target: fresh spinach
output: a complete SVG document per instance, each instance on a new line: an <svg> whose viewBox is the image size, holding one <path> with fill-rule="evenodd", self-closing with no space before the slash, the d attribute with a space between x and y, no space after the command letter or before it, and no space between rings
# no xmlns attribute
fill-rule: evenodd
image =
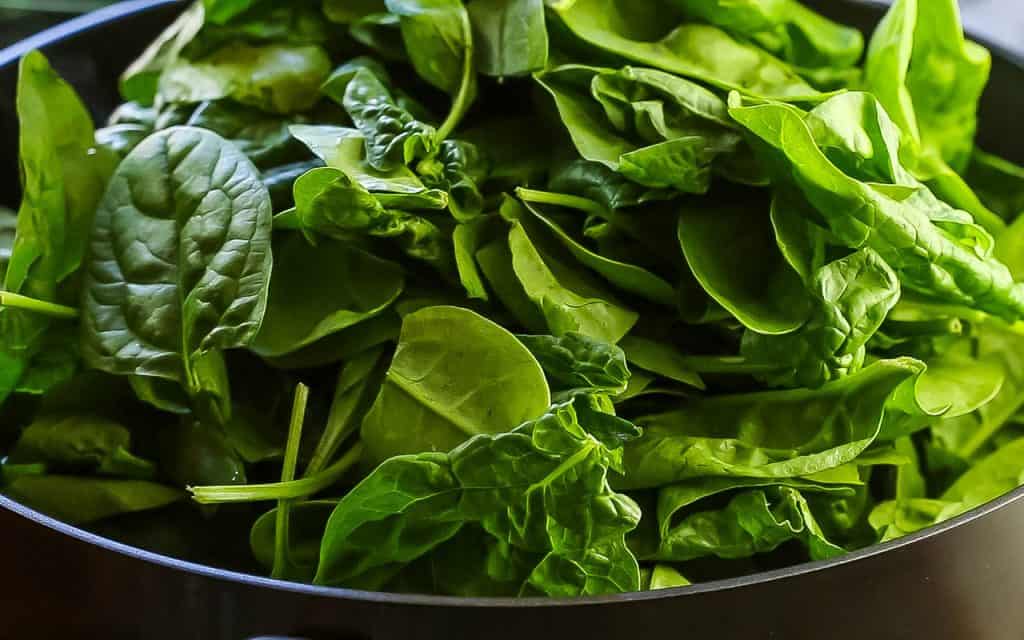
<svg viewBox="0 0 1024 640"><path fill-rule="evenodd" d="M18 77L22 200L18 213L0 209L0 492L56 516L128 540L170 534L181 554L199 548L222 560L245 548L237 534L248 527L251 553L271 577L336 586L472 597L597 595L670 588L804 560L827 559L953 518L1020 486L1024 393L1024 169L974 145L991 55L964 37L955 0L895 0L862 60L861 33L788 0L194 0L121 77L122 104L97 131L84 104L38 52L25 56Z"/></svg>
<svg viewBox="0 0 1024 640"><path fill-rule="evenodd" d="M178 382L194 397L210 389L210 377L200 374L207 368L201 363L220 357L221 350L245 346L255 337L263 318L272 263L270 239L272 222L269 197L253 164L232 145L211 132L193 128L174 128L155 134L138 146L119 166L98 209L91 237L91 254L84 268L82 340L84 357L90 366L116 374L147 376Z"/></svg>
<svg viewBox="0 0 1024 640"><path fill-rule="evenodd" d="M455 307L431 307L405 317L397 350L375 402L362 424L362 435L369 460L376 463L398 454L451 450L473 435L507 431L543 413L550 402L548 387L538 361L514 336L498 325L468 310Z"/></svg>

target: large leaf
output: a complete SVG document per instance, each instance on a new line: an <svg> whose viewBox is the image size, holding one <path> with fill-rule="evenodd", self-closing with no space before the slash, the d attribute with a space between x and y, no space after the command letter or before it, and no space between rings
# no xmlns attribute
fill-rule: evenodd
<svg viewBox="0 0 1024 640"><path fill-rule="evenodd" d="M311 247L300 234L289 234L275 243L275 266L264 322L252 345L254 352L266 357L277 357L295 352L325 337L373 317L384 311L403 292L404 276L398 265L376 257L343 241L323 240ZM317 279L311 278L309 274L318 274Z"/></svg>
<svg viewBox="0 0 1024 640"><path fill-rule="evenodd" d="M397 351L375 403L363 423L362 432L368 458L375 463L397 454L450 450L473 435L508 431L544 412L551 399L541 368L533 356L511 333L469 310L453 307L430 307L405 317Z"/></svg>
<svg viewBox="0 0 1024 640"><path fill-rule="evenodd" d="M269 197L253 164L231 144L212 133L194 128L174 128L155 134L138 146L120 165L97 212L84 286L83 352L91 366L117 374L150 376L179 382L194 395L206 386L197 373L197 362L218 351L248 345L259 329L265 309L272 262L270 240L272 222Z"/></svg>
<svg viewBox="0 0 1024 640"><path fill-rule="evenodd" d="M785 478L808 475L837 467L855 459L875 440L881 426L885 403L902 382L924 370L920 362L908 359L879 361L857 374L826 385L817 390L799 390L720 396L692 401L676 411L637 419L637 424L644 429L643 437L626 448L626 473L619 483L629 488L655 487L697 477L726 476L761 478Z"/></svg>

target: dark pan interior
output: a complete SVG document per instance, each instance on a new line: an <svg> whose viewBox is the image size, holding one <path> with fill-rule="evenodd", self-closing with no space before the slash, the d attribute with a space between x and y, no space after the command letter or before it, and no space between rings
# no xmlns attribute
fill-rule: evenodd
<svg viewBox="0 0 1024 640"><path fill-rule="evenodd" d="M887 638L1019 639L1024 628L1024 608L1017 604L1017 594L1024 593L1024 554L1019 553L1019 532L1024 530L1024 494L1024 489L953 521L911 537L825 563L817 563L689 588L578 601L520 600L497 601L376 594L287 584L166 558L121 545L52 520L0 497L0 530L6 531L0 561L10 579L0 582L1 637L236 638L288 634L310 638L502 638L583 636L613 638L652 634L686 638L781 638L836 639ZM14 205L18 196L14 94L17 57L32 47L44 48L57 67L82 92L98 119L105 117L117 102L116 76L179 9L168 0L137 0L110 9L0 53L0 134L8 151L0 156L1 203ZM1008 133L1016 130L1014 119L1024 111L1024 70L1019 57L997 49L991 84L982 109L981 146L1017 161L1024 161L1024 144ZM857 3L824 0L812 3L839 20L868 27L878 18L879 8Z"/></svg>

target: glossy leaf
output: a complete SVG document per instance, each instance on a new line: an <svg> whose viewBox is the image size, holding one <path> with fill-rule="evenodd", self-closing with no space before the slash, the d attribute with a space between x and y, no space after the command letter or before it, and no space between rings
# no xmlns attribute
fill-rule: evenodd
<svg viewBox="0 0 1024 640"><path fill-rule="evenodd" d="M538 362L515 337L499 326L468 310L452 307L431 307L407 316L404 321L398 348L377 399L361 427L369 461L378 462L397 454L450 450L473 435L505 432L543 413L550 401L548 387Z"/></svg>

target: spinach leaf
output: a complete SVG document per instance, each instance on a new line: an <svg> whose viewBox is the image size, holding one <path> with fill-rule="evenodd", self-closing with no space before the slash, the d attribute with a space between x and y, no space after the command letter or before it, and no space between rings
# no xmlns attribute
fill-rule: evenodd
<svg viewBox="0 0 1024 640"><path fill-rule="evenodd" d="M398 265L376 257L346 242L333 240L323 240L311 247L300 234L288 234L275 241L275 266L263 323L251 346L252 350L264 357L277 357L295 352L323 338L380 314L399 297L404 287L404 276ZM319 274L322 279L312 280L309 274Z"/></svg>
<svg viewBox="0 0 1024 640"><path fill-rule="evenodd" d="M991 154L975 149L965 173L965 180L985 204L1005 220L1012 221L1024 212L1024 168Z"/></svg>
<svg viewBox="0 0 1024 640"><path fill-rule="evenodd" d="M823 67L849 67L859 62L864 46L863 36L858 30L835 23L809 9L795 0L748 0L744 2L731 2L727 0L672 0L672 5L681 8L685 14L719 27L739 37L752 40L766 50L800 67L814 68Z"/></svg>
<svg viewBox="0 0 1024 640"><path fill-rule="evenodd" d="M597 284L590 281L581 273L563 264L553 257L542 252L533 242L521 222L516 221L509 235L513 270L526 295L541 312L551 332L558 336L572 330L609 343L617 343L636 323L639 315L619 304Z"/></svg>
<svg viewBox="0 0 1024 640"><path fill-rule="evenodd" d="M636 207L652 202L675 198L675 193L670 190L645 188L620 176L603 164L584 160L576 160L560 168L553 173L548 184L549 191L579 196L596 202L608 210Z"/></svg>
<svg viewBox="0 0 1024 640"><path fill-rule="evenodd" d="M202 28L205 20L205 9L203 3L196 1L152 43L137 60L128 67L120 78L120 91L125 100L137 102L145 106L152 106L159 92L160 79L164 71L176 63L187 45L196 37Z"/></svg>
<svg viewBox="0 0 1024 640"><path fill-rule="evenodd" d="M828 540L814 516L806 499L797 489L787 486L776 486L740 492L733 497L723 509L692 512L664 531L659 547L653 559L660 561L680 562L711 555L728 559L748 557L773 550L783 543L794 539L799 540L807 547L810 557L815 560L829 559L844 554L845 550Z"/></svg>
<svg viewBox="0 0 1024 640"><path fill-rule="evenodd" d="M398 104L381 78L370 69L365 67L352 70L343 68L331 76L324 85L325 93L343 106L364 138L366 145L366 161L372 168L382 171L388 171L400 165L408 165L417 159L430 155L434 151L436 131L431 126L421 122Z"/></svg>
<svg viewBox="0 0 1024 640"><path fill-rule="evenodd" d="M614 394L624 391L630 378L630 372L626 360L626 354L618 346L600 341L579 333L569 332L559 337L544 335L522 335L516 336L537 359L549 380L559 389L580 389L599 390Z"/></svg>
<svg viewBox="0 0 1024 640"><path fill-rule="evenodd" d="M768 335L792 333L806 322L811 306L810 299L798 275L785 260L774 239L767 204L755 199L748 201L720 201L712 208L688 206L682 208L678 224L678 237L688 264L700 285L712 298L752 331ZM724 246L730 247L728 251L720 250Z"/></svg>
<svg viewBox="0 0 1024 640"><path fill-rule="evenodd" d="M234 143L257 167L269 167L283 164L301 158L302 154L296 151L302 147L293 138L289 129L291 120L226 100L202 103L192 115L186 124L192 127L207 129Z"/></svg>
<svg viewBox="0 0 1024 640"><path fill-rule="evenodd" d="M206 10L207 19L216 24L223 24L228 22L253 7L259 0L202 0L202 3Z"/></svg>
<svg viewBox="0 0 1024 640"><path fill-rule="evenodd" d="M13 391L43 392L69 376L77 357L65 338L71 333L64 325L78 315L78 310L61 305L69 296L59 287L77 272L84 256L95 209L113 169L113 160L105 149L95 149L92 119L77 94L52 68L43 55L33 51L22 59L19 69L16 107L21 128L19 146L23 193L12 240L4 262L4 283L0 298L0 333L5 337L0 348L0 403Z"/></svg>
<svg viewBox="0 0 1024 640"><path fill-rule="evenodd" d="M856 459L875 439L881 426L885 404L899 384L925 370L921 363L910 359L878 361L854 375L825 385L817 390L798 390L719 396L692 401L676 411L636 419L637 425L644 429L643 437L626 447L626 474L617 484L630 488L656 487L695 477L726 476L769 478L804 476L833 468Z"/></svg>
<svg viewBox="0 0 1024 640"><path fill-rule="evenodd" d="M623 291L665 306L674 306L677 298L674 286L657 275L641 267L603 256L580 243L555 222L554 218L543 211L540 205L530 203L528 199L524 200L526 208L551 231L558 241L583 265L598 273L611 284ZM519 193L525 197L525 192L520 188Z"/></svg>
<svg viewBox="0 0 1024 640"><path fill-rule="evenodd" d="M727 116L727 107L721 99L699 85L661 71L627 67L617 70L566 64L539 74L536 79L552 96L577 149L586 160L599 162L637 183L652 188L671 188L690 193L705 193L709 187L712 166L718 157L734 153L741 140Z"/></svg>
<svg viewBox="0 0 1024 640"><path fill-rule="evenodd" d="M676 570L668 565L658 564L653 569L647 590L656 590L674 588L688 586L692 583Z"/></svg>
<svg viewBox="0 0 1024 640"><path fill-rule="evenodd" d="M975 340L971 347L976 357L999 367L1003 375L1003 381L996 396L972 412L937 422L932 428L934 444L962 459L966 460L976 456L984 447L1024 405L1024 361L1019 357L1022 341L1021 336L1001 323L991 321L978 328Z"/></svg>
<svg viewBox="0 0 1024 640"><path fill-rule="evenodd" d="M927 4L927 10L916 0L898 0L891 8L872 39L866 64L866 85L876 95L911 142L921 146L918 151L930 161L947 163L955 170L964 170L971 156L977 124L977 105L990 75L991 57L986 49L964 38L958 4L953 0L942 0Z"/></svg>
<svg viewBox="0 0 1024 640"><path fill-rule="evenodd" d="M22 432L9 457L11 462L22 464L42 463L53 471L93 471L99 474L149 480L156 474L153 464L130 453L131 434L125 427L104 418L84 415L52 415L39 417Z"/></svg>
<svg viewBox="0 0 1024 640"><path fill-rule="evenodd" d="M381 6L382 12L368 14L353 21L349 28L349 34L353 40L370 49L374 54L382 59L403 62L409 61L400 29L400 20L398 16L384 12ZM336 0L341 3L345 0Z"/></svg>
<svg viewBox="0 0 1024 640"><path fill-rule="evenodd" d="M244 463L217 425L201 424L188 417L184 417L176 424L163 429L159 435L160 456L163 474L179 486L188 487L199 485L243 485L246 481L246 472Z"/></svg>
<svg viewBox="0 0 1024 640"><path fill-rule="evenodd" d="M24 475L16 478L2 489L5 495L46 514L72 524L88 524L116 515L158 509L182 500L186 496L181 490L143 480L95 478L80 476L46 475Z"/></svg>
<svg viewBox="0 0 1024 640"><path fill-rule="evenodd" d="M196 397L210 386L199 374L198 361L215 356L221 350L249 345L259 328L264 313L272 263L270 240L272 222L269 197L254 166L238 149L211 132L192 128L174 128L155 134L138 146L119 166L98 209L91 239L91 254L85 267L82 334L83 354L90 366L116 374L150 376L178 382Z"/></svg>
<svg viewBox="0 0 1024 640"><path fill-rule="evenodd" d="M420 179L408 167L400 166L386 172L373 169L365 159L365 142L361 134L355 129L330 126L292 125L291 133L306 145L331 168L341 170L365 189L377 195L378 199L387 198L389 206L410 209L444 209L448 204L447 194L434 190L428 190Z"/></svg>
<svg viewBox="0 0 1024 640"><path fill-rule="evenodd" d="M904 187L890 188L851 177L829 159L808 124L807 116L791 106L777 103L742 107L737 104L730 113L771 151L765 153L781 180L793 182L822 218L837 241L851 248L870 247L897 273L903 286L924 295L952 301L1007 318L1017 318L1024 310L1024 290L1014 282L1005 266L971 246L934 222L929 215L934 200L914 197L920 191ZM846 94L831 100L858 100L857 94ZM884 112L878 109L877 115L884 118Z"/></svg>
<svg viewBox="0 0 1024 640"><path fill-rule="evenodd" d="M487 162L477 147L467 142L456 140L446 140L440 144L437 153L419 164L416 169L427 187L443 190L448 193L449 209L455 219L461 222L469 221L481 214L485 206L485 201L480 186L487 177L489 169Z"/></svg>
<svg viewBox="0 0 1024 640"><path fill-rule="evenodd" d="M398 348L376 400L361 427L368 460L375 463L398 454L450 450L471 436L483 433L502 433L542 414L550 402L548 387L538 362L514 336L499 326L468 310L455 307L430 307L409 315L404 320Z"/></svg>
<svg viewBox="0 0 1024 640"><path fill-rule="evenodd" d="M287 554L292 579L310 582L314 577L319 559L321 540L327 523L338 502L337 500L312 500L292 505L289 514L289 544ZM257 561L269 571L273 568L277 535L277 520L278 508L275 507L258 518L252 527L250 535L250 546Z"/></svg>
<svg viewBox="0 0 1024 640"><path fill-rule="evenodd" d="M639 521L639 509L631 499L610 489L607 477L609 469L621 468L621 443L637 435L635 429L612 433L587 431L595 415L570 403L552 407L550 411L506 434L477 436L448 454L427 453L388 460L344 498L330 518L324 535L316 583L371 587L387 582L401 567L446 542L466 526L476 524L496 539L529 554L533 565L520 591L562 596L605 593L639 589L639 568L624 539Z"/></svg>
<svg viewBox="0 0 1024 640"><path fill-rule="evenodd" d="M801 79L793 68L757 47L740 42L718 28L710 25L680 22L664 2L652 2L643 7L620 0L564 0L550 4L554 13L568 31L591 47L638 64L652 67L708 84L724 90L738 90L751 97L772 98L794 101L815 101L825 97Z"/></svg>
<svg viewBox="0 0 1024 640"><path fill-rule="evenodd" d="M745 333L741 352L749 361L779 366L779 371L762 376L772 386L801 386L815 388L829 381L857 372L864 365L867 344L898 300L900 292L897 276L872 249L864 249L821 268L815 275L810 288L814 300L813 311L805 324L796 332L780 336L768 336L749 331Z"/></svg>
<svg viewBox="0 0 1024 640"><path fill-rule="evenodd" d="M348 240L362 236L398 239L403 250L410 256L435 265L445 272L451 258L448 240L434 223L423 217L395 209L386 208L379 199L343 171L330 167L312 169L296 181L294 191L297 226L312 238L314 233L342 240Z"/></svg>
<svg viewBox="0 0 1024 640"><path fill-rule="evenodd" d="M548 59L548 38L543 0L475 0L466 7L473 27L473 37L476 44L476 68L481 74L497 77L522 76L546 67Z"/></svg>
<svg viewBox="0 0 1024 640"><path fill-rule="evenodd" d="M330 72L330 61L326 52L319 46L295 46L278 44L256 46L234 41L197 60L177 59L160 75L158 93L162 99L174 103L197 103L228 98L276 114L289 114L304 111L316 104L320 97L319 88Z"/></svg>
<svg viewBox="0 0 1024 640"><path fill-rule="evenodd" d="M624 350L628 361L637 367L654 374L702 390L706 388L704 383L699 374L692 370L684 357L673 346L637 336L631 335L626 337L621 341L620 345Z"/></svg>
<svg viewBox="0 0 1024 640"><path fill-rule="evenodd" d="M449 115L438 129L437 139L446 139L455 128L476 97L477 89L473 35L469 16L462 0L384 0L388 12L398 16L403 40L411 62L418 74L430 84L454 96Z"/></svg>

